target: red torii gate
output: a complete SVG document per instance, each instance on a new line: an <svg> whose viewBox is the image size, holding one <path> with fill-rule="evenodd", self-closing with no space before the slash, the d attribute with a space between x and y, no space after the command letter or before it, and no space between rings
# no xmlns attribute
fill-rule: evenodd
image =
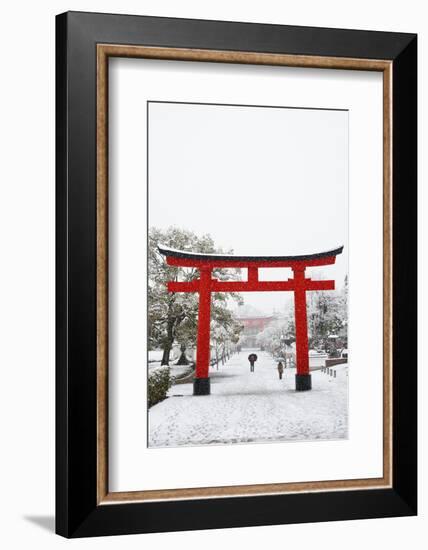
<svg viewBox="0 0 428 550"><path fill-rule="evenodd" d="M199 310L197 344L196 373L194 380L194 395L210 395L209 363L210 357L210 328L211 292L285 291L294 291L296 342L296 391L311 390L311 378L309 368L306 297L306 292L314 290L335 290L335 280L314 280L305 277L305 269L308 267L334 264L337 255L342 253L343 246L330 251L306 255L288 256L239 256L223 254L194 253L158 246L159 252L166 257L167 264L171 266L197 268L200 273L200 278L189 282L168 281L168 292L199 292ZM211 277L213 268L248 268L248 281L220 281ZM292 268L294 277L285 281L259 281L258 272L259 268L285 268Z"/></svg>

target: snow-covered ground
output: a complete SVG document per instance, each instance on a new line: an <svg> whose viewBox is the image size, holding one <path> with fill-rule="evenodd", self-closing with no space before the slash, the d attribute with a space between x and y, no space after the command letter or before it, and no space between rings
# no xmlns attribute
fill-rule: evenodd
<svg viewBox="0 0 428 550"><path fill-rule="evenodd" d="M312 371L312 391L295 392L295 369L286 369L281 381L276 370L277 365L269 354L259 351L254 373L250 373L247 351L235 355L223 366L219 366L219 370L210 369L211 385L211 396L192 396L192 383L174 386L170 389L169 398L149 409L149 446L155 447L297 440L312 440L341 439L347 437L348 415L348 367L338 369L335 378L319 371Z"/></svg>
<svg viewBox="0 0 428 550"><path fill-rule="evenodd" d="M174 357L176 358L171 358L169 368L170 366L170 373L171 377L178 379L184 376L189 373L193 368L189 365L177 365L175 364L178 357ZM162 350L151 350L148 354L149 362L148 367L149 373L161 367L161 363L163 352Z"/></svg>
<svg viewBox="0 0 428 550"><path fill-rule="evenodd" d="M150 350L148 353L148 355L149 363L154 362L161 362L163 354L163 350Z"/></svg>
<svg viewBox="0 0 428 550"><path fill-rule="evenodd" d="M190 373L192 369L191 365L176 365L171 362L169 366L170 370L170 374L172 378L179 379ZM154 361L149 363L149 373L153 372L161 367L161 361Z"/></svg>

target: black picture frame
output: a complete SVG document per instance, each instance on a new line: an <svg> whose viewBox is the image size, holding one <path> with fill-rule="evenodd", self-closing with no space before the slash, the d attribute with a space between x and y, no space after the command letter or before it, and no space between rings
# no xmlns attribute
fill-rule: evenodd
<svg viewBox="0 0 428 550"><path fill-rule="evenodd" d="M412 34L287 26L73 12L67 12L56 17L56 315L56 533L66 537L77 537L326 521L416 515L417 509L417 178L417 36ZM99 43L266 53L392 61L392 115L392 276L392 325L393 479L391 488L331 491L220 498L97 504L97 320L96 282L97 264L96 183L97 161L96 47Z"/></svg>

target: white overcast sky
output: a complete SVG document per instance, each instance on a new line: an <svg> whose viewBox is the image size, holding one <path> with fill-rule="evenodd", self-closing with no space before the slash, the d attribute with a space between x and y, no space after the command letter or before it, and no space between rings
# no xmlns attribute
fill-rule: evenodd
<svg viewBox="0 0 428 550"><path fill-rule="evenodd" d="M336 265L321 268L325 278L336 278L336 287L340 288L348 268L348 111L214 105L160 103L150 102L149 107L149 225L164 229L172 225L192 230L199 235L210 233L217 246L242 254L278 255L314 253L345 245L344 255L338 256ZM281 293L244 293L245 302L267 313L280 308L291 297ZM262 278L273 280L290 276L286 270L263 270Z"/></svg>

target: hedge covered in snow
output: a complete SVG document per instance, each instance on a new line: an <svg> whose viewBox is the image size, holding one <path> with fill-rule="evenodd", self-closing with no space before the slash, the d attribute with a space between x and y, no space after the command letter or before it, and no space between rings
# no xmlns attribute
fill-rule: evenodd
<svg viewBox="0 0 428 550"><path fill-rule="evenodd" d="M167 365L163 367L155 368L149 372L148 381L148 406L151 407L157 403L165 399L172 382L170 374L170 369Z"/></svg>

